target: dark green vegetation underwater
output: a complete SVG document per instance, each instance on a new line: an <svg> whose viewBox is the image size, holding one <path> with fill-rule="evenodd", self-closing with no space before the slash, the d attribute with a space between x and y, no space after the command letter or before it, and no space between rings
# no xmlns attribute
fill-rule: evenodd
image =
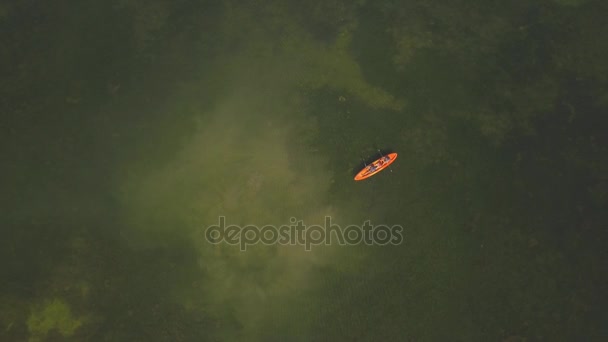
<svg viewBox="0 0 608 342"><path fill-rule="evenodd" d="M608 114L608 2L599 0L507 1L228 1L154 0L0 1L0 341L608 341L608 247ZM202 239L203 229L223 215L239 223L271 224L284 222L293 216L317 223L328 213L338 222L403 224L405 232L400 246L327 246L306 252L299 246L257 246L243 253L228 246L211 246ZM393 168L361 183L351 181L361 158L376 154L376 148L392 148L400 154Z"/></svg>

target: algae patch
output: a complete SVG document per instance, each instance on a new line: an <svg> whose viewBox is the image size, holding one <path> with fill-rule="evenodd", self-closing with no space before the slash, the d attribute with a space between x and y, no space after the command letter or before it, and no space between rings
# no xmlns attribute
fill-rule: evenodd
<svg viewBox="0 0 608 342"><path fill-rule="evenodd" d="M43 305L33 309L27 321L28 330L30 334L29 342L33 342L43 340L50 331L54 329L60 333L64 337L72 336L77 329L83 324L83 320L75 318L69 306L61 299L56 298L45 302Z"/></svg>

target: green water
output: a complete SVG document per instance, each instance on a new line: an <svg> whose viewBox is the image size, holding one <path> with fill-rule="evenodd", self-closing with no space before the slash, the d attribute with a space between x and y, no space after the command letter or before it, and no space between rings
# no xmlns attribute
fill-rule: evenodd
<svg viewBox="0 0 608 342"><path fill-rule="evenodd" d="M600 1L491 2L365 1L250 1L134 0L45 2L24 0L0 3L0 229L0 341L603 341L608 338L607 253L608 148L606 142L608 98L607 5ZM396 245L313 246L309 252L301 245L256 244L245 251L228 244L214 245L205 240L205 228L216 223L221 215L231 224L281 225L293 218L320 225L328 215L342 227L365 222L403 226L403 241ZM365 163L393 150L400 155L391 168L361 183L352 178Z"/></svg>

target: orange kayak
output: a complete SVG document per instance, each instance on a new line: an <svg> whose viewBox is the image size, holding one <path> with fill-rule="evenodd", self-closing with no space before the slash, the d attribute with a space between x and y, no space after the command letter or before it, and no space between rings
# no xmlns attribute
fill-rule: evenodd
<svg viewBox="0 0 608 342"><path fill-rule="evenodd" d="M359 172L354 178L355 181L359 181L370 177L378 173L383 170L395 161L397 157L397 153L391 153L378 159L368 165Z"/></svg>

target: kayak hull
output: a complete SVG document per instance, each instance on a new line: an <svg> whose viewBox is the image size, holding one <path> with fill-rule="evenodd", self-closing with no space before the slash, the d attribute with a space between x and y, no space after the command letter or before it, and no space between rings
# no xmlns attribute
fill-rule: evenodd
<svg viewBox="0 0 608 342"><path fill-rule="evenodd" d="M385 169L397 159L397 153L391 153L376 160L368 165L359 172L354 178L355 181L360 181L368 178L380 172Z"/></svg>

